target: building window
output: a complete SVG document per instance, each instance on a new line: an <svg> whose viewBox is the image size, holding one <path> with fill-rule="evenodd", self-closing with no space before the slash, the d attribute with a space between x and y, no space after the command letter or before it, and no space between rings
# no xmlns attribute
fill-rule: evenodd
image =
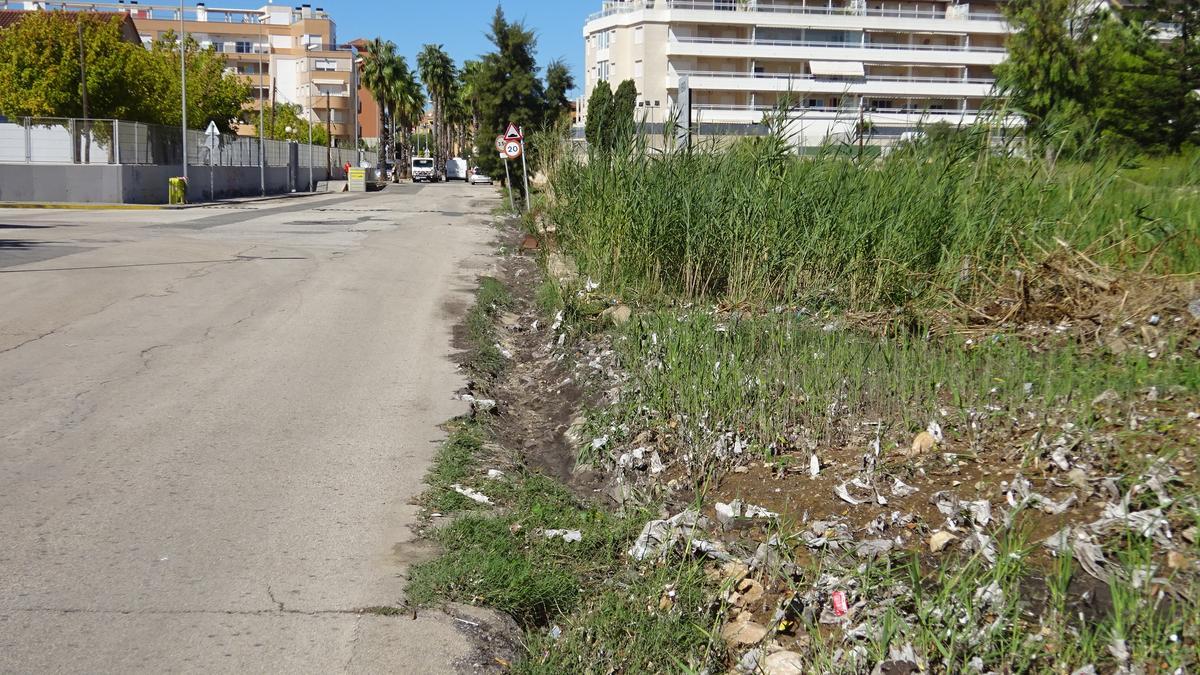
<svg viewBox="0 0 1200 675"><path fill-rule="evenodd" d="M319 59L314 61L314 69L317 71L332 72L336 70L336 62L329 59Z"/></svg>
<svg viewBox="0 0 1200 675"><path fill-rule="evenodd" d="M252 43L248 41L236 41L235 44L235 52L241 54L247 54L252 53Z"/></svg>
<svg viewBox="0 0 1200 675"><path fill-rule="evenodd" d="M608 49L610 46L610 31L605 31L595 35L597 42L597 49Z"/></svg>
<svg viewBox="0 0 1200 675"><path fill-rule="evenodd" d="M644 43L644 32L643 27L637 27L634 31L634 44L639 45Z"/></svg>
<svg viewBox="0 0 1200 675"><path fill-rule="evenodd" d="M634 78L637 79L644 77L644 66L643 61L639 60L634 62Z"/></svg>
<svg viewBox="0 0 1200 675"><path fill-rule="evenodd" d="M597 78L598 81L606 81L609 79L610 71L610 63L607 61L599 61L596 66Z"/></svg>

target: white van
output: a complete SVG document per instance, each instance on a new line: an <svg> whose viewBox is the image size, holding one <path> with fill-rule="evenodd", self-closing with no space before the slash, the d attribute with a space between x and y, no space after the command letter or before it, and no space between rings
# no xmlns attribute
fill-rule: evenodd
<svg viewBox="0 0 1200 675"><path fill-rule="evenodd" d="M437 182L438 179L433 158L427 157L413 157L411 165L411 174L413 182Z"/></svg>
<svg viewBox="0 0 1200 675"><path fill-rule="evenodd" d="M468 181L469 177L467 160L456 157L447 161L446 168L446 181L457 180Z"/></svg>

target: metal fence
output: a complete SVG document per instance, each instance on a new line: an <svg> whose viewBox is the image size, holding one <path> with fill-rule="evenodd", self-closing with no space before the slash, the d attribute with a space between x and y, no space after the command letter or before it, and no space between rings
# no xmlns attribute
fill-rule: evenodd
<svg viewBox="0 0 1200 675"><path fill-rule="evenodd" d="M66 118L23 118L0 122L0 163L159 165L182 164L183 139L179 128L117 120L89 120ZM297 145L299 167L341 167L347 162L357 165L360 159L373 165L377 164L377 154L373 152L356 153L353 149L310 145L296 141L274 140L259 141L258 137L221 134L215 148L210 148L209 138L202 131L188 130L186 143L188 164L195 165L246 167L263 165L270 167L289 166L289 145Z"/></svg>

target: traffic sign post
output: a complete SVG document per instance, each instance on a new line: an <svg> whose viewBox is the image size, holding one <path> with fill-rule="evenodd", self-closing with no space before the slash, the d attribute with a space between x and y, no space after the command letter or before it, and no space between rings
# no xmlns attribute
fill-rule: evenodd
<svg viewBox="0 0 1200 675"><path fill-rule="evenodd" d="M213 155L220 147L220 131L212 120L205 131L205 138L201 147L207 150L207 154L208 164L210 168L210 201L215 201L215 193L214 164Z"/></svg>
<svg viewBox="0 0 1200 675"><path fill-rule="evenodd" d="M512 190L510 174L508 166L508 158L505 153L501 152L499 157L503 160L506 176L506 181L505 183L510 203L510 210L515 212L515 206L512 195Z"/></svg>
<svg viewBox="0 0 1200 675"><path fill-rule="evenodd" d="M520 135L519 148L522 161L524 186L526 206L526 213L531 210L527 168L524 149L523 131L518 129L518 134Z"/></svg>

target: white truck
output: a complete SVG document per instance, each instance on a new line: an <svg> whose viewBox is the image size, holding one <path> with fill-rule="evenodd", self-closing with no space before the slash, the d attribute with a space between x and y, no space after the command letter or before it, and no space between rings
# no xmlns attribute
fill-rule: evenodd
<svg viewBox="0 0 1200 675"><path fill-rule="evenodd" d="M411 161L411 174L413 182L438 182L440 178L437 173L434 159L429 157L413 157Z"/></svg>
<svg viewBox="0 0 1200 675"><path fill-rule="evenodd" d="M469 173L467 160L459 157L449 159L446 165L446 181L459 180L467 182L469 177Z"/></svg>

